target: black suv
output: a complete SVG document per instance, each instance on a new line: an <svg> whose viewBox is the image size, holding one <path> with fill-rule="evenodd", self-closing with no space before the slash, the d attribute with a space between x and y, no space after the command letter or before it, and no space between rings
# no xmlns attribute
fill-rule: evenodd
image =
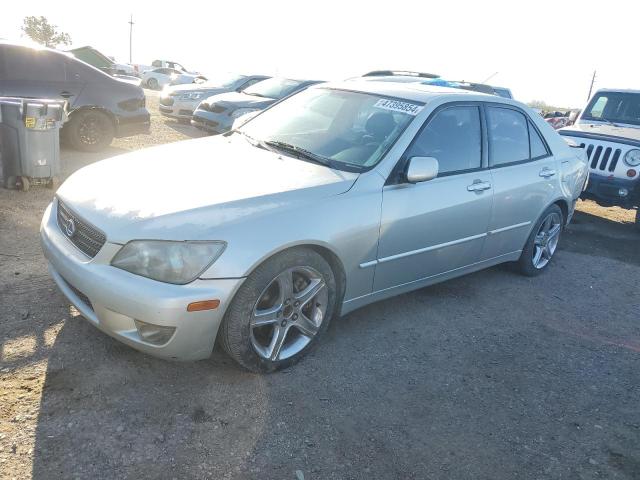
<svg viewBox="0 0 640 480"><path fill-rule="evenodd" d="M98 151L108 146L115 137L121 137L148 132L150 125L150 116L145 106L145 96L141 87L112 77L66 53L46 48L33 48L6 42L0 42L0 96L32 98L62 99L68 101L69 109L69 119L62 129L62 137L75 148L84 151Z"/></svg>

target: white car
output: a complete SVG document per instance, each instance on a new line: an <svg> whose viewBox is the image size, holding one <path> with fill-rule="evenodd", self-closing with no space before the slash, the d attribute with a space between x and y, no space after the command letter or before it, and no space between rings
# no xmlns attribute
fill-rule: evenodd
<svg viewBox="0 0 640 480"><path fill-rule="evenodd" d="M145 71L142 77L142 85L152 89L158 89L168 85L189 84L207 80L201 75L187 73L169 68L157 68L146 72Z"/></svg>

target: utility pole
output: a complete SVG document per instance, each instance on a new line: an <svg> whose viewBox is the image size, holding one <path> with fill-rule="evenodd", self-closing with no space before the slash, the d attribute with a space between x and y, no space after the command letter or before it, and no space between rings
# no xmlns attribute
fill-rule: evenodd
<svg viewBox="0 0 640 480"><path fill-rule="evenodd" d="M130 49L129 56L129 63L132 63L132 31L134 23L133 20L132 14L131 14L129 23L130 27L130 46L129 51Z"/></svg>
<svg viewBox="0 0 640 480"><path fill-rule="evenodd" d="M595 82L596 76L596 70L594 70L590 87L588 96L587 101L589 101L591 97L593 88Z"/></svg>

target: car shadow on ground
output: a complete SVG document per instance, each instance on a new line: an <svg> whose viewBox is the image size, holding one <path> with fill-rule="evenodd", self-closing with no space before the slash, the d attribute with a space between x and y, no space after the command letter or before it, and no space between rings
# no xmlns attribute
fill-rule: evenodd
<svg viewBox="0 0 640 480"><path fill-rule="evenodd" d="M565 230L563 239L560 244L560 249L573 251L589 255L595 255L614 259L624 262L640 265L640 249L638 245L640 241L640 230L633 222L619 222L610 220L606 218L577 210L571 223Z"/></svg>
<svg viewBox="0 0 640 480"><path fill-rule="evenodd" d="M191 363L167 362L136 352L101 333L80 317L69 315L51 347L37 424L32 475L34 479L67 478L255 478L294 479L299 469L306 478L330 479L413 478L550 478L622 478L640 474L638 394L637 350L593 336L593 304L569 300L591 291L591 301L601 304L610 335L638 340L638 331L627 312L623 316L611 306L626 294L604 289L589 290L582 280L582 256L566 252L545 276L532 279L518 276L503 268L495 268L371 305L334 322L322 343L304 361L286 371L260 377L242 370L217 349L210 360ZM48 302L64 309L66 302L59 294ZM574 335L578 326L592 335Z"/></svg>
<svg viewBox="0 0 640 480"><path fill-rule="evenodd" d="M192 138L199 138L204 137L209 135L209 134L185 122L184 123L177 120L169 119L164 119L164 124L168 127L180 133L188 136Z"/></svg>

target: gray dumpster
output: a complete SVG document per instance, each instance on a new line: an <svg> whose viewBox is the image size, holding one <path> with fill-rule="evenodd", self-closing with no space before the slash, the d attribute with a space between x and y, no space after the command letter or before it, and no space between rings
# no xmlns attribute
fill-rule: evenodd
<svg viewBox="0 0 640 480"><path fill-rule="evenodd" d="M59 130L66 118L66 102L42 99L0 98L0 161L5 188L21 188L26 191L33 184L41 184L55 188L60 172Z"/></svg>

